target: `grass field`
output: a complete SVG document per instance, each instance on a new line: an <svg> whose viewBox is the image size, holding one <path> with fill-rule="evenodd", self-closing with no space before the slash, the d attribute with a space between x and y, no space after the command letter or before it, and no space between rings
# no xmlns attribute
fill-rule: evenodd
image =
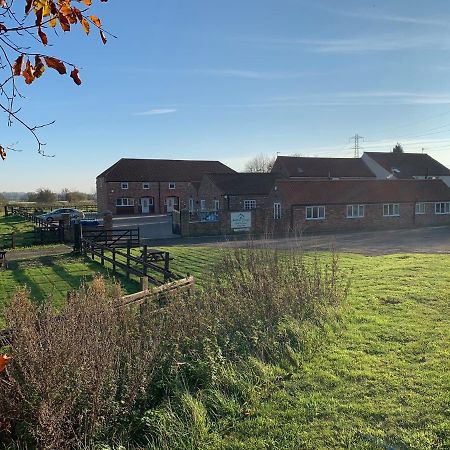
<svg viewBox="0 0 450 450"><path fill-rule="evenodd" d="M6 217L2 214L0 214L0 247L9 247L10 238L7 236L6 241L3 235L7 234L16 233L16 246L18 247L29 246L33 244L34 240L34 225L28 221L24 218L17 216L8 216Z"/></svg>
<svg viewBox="0 0 450 450"><path fill-rule="evenodd" d="M224 417L209 425L208 433L214 437L206 448L258 450L269 449L429 450L450 450L450 255L395 255L370 257L345 254L340 256L340 266L351 279L350 293L341 326L328 342L296 367L273 367L273 373L282 374L272 378L270 387L240 417ZM17 286L26 283L38 299L52 292L57 305L64 301L67 290L76 288L82 279L92 277L92 270L101 271L100 265L78 258L59 257L50 261L44 259L19 263L15 271L0 272L0 302L4 302ZM208 274L223 250L195 247L170 247L173 270L180 275L193 274L200 282ZM126 289L137 290L137 283L132 282Z"/></svg>

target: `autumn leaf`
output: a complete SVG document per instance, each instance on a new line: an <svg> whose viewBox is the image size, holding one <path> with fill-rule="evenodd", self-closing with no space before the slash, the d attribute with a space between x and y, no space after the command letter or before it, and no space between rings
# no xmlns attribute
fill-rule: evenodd
<svg viewBox="0 0 450 450"><path fill-rule="evenodd" d="M55 27L57 23L56 16L54 16L50 19L49 24L49 25L52 29L53 28Z"/></svg>
<svg viewBox="0 0 450 450"><path fill-rule="evenodd" d="M6 0L0 0L0 6L4 8L7 8L7 5Z"/></svg>
<svg viewBox="0 0 450 450"><path fill-rule="evenodd" d="M0 157L3 161L4 160L6 159L6 152L4 148L0 145ZM1 361L0 364L0 372L2 371L1 366Z"/></svg>
<svg viewBox="0 0 450 450"><path fill-rule="evenodd" d="M77 68L75 68L71 71L70 76L77 85L81 85L82 84L81 80L78 75L79 72Z"/></svg>
<svg viewBox="0 0 450 450"><path fill-rule="evenodd" d="M34 74L34 70L32 65L31 64L30 60L27 60L26 67L24 71L22 73L23 76L26 84L31 84L34 80L35 79Z"/></svg>
<svg viewBox="0 0 450 450"><path fill-rule="evenodd" d="M52 57L45 56L44 58L47 65L47 67L51 68L57 71L58 71L59 74L63 75L67 73L66 68L63 62L56 58Z"/></svg>
<svg viewBox="0 0 450 450"><path fill-rule="evenodd" d="M8 363L9 363L12 358L7 356L8 355L0 355L0 373L4 371ZM6 158L6 154L3 147L1 145L0 148L0 156L3 160Z"/></svg>
<svg viewBox="0 0 450 450"><path fill-rule="evenodd" d="M68 20L64 14L60 13L58 15L59 22L61 27L64 32L70 31L70 24Z"/></svg>
<svg viewBox="0 0 450 450"><path fill-rule="evenodd" d="M99 28L101 28L101 23L100 19L97 16L91 15L89 17L94 24Z"/></svg>
<svg viewBox="0 0 450 450"><path fill-rule="evenodd" d="M38 33L38 34L44 46L46 46L48 44L48 40L47 35L43 32L41 28L39 26Z"/></svg>
<svg viewBox="0 0 450 450"><path fill-rule="evenodd" d="M84 30L87 35L89 34L90 30L90 25L88 21L84 18L82 18L81 22Z"/></svg>
<svg viewBox="0 0 450 450"><path fill-rule="evenodd" d="M44 72L45 71L45 67L42 61L42 60L39 56L35 56L35 61L34 74L35 78L40 78Z"/></svg>
<svg viewBox="0 0 450 450"><path fill-rule="evenodd" d="M82 0L85 5L89 7L90 6L92 5L92 1L90 0Z"/></svg>
<svg viewBox="0 0 450 450"><path fill-rule="evenodd" d="M100 34L103 44L106 44L107 40L105 35L103 31L104 30L100 30Z"/></svg>
<svg viewBox="0 0 450 450"><path fill-rule="evenodd" d="M33 1L31 0L27 0L26 3L25 10L25 14L28 15L31 9Z"/></svg>
<svg viewBox="0 0 450 450"><path fill-rule="evenodd" d="M14 63L13 68L13 75L16 76L20 76L21 72L22 72L22 68L24 57L23 53L22 55L17 58Z"/></svg>

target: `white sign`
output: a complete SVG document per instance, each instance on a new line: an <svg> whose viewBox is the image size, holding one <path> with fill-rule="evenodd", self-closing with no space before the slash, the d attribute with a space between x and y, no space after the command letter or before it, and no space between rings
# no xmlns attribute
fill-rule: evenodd
<svg viewBox="0 0 450 450"><path fill-rule="evenodd" d="M235 230L238 229L242 229L251 228L251 212L232 212L234 213L230 213L231 217L230 216L231 228Z"/></svg>

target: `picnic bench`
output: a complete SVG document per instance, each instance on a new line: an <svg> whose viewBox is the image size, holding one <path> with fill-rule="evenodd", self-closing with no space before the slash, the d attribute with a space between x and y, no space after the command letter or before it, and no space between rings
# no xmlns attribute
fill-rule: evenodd
<svg viewBox="0 0 450 450"><path fill-rule="evenodd" d="M3 267L7 268L7 264L6 253L8 253L4 250L1 250L0 248L0 267L1 267L5 266Z"/></svg>

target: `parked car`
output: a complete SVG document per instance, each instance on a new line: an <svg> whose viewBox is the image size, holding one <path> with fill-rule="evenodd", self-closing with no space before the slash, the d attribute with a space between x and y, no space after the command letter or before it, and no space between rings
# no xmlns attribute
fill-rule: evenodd
<svg viewBox="0 0 450 450"><path fill-rule="evenodd" d="M60 208L44 214L38 215L37 217L50 223L56 221L63 220L62 214L70 214L71 219L80 219L84 218L84 214L82 211L72 208Z"/></svg>

